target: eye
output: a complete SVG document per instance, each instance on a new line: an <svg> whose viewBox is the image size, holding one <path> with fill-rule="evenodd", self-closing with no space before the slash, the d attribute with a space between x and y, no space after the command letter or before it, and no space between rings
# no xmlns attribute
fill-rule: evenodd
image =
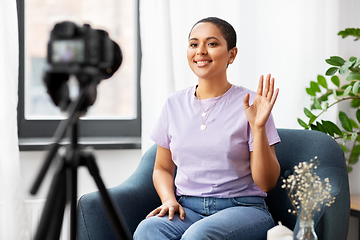
<svg viewBox="0 0 360 240"><path fill-rule="evenodd" d="M190 42L189 47L194 48L198 46L198 44L196 43L191 43Z"/></svg>
<svg viewBox="0 0 360 240"><path fill-rule="evenodd" d="M211 47L214 47L218 45L218 44L214 42L211 42L207 44Z"/></svg>

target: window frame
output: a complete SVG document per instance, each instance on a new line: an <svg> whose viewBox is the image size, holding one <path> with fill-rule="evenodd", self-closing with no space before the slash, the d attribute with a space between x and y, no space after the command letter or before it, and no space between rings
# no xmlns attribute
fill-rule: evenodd
<svg viewBox="0 0 360 240"><path fill-rule="evenodd" d="M136 29L137 46L136 87L137 101L136 105L137 109L137 118L128 120L101 119L103 120L81 119L79 123L79 143L93 146L96 149L141 149L141 99L140 80L141 58L140 26L139 23L139 0L136 0L137 13L136 19L137 31ZM19 149L23 151L40 150L44 150L52 141L53 136L61 120L31 120L25 119L25 109L24 105L25 97L25 82L25 31L25 0L17 0L18 17L19 39L19 70L18 93L18 127ZM63 142L68 142L66 137Z"/></svg>

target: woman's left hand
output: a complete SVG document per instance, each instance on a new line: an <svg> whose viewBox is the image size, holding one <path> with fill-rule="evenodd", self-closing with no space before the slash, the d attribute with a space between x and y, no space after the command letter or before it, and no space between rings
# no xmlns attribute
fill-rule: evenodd
<svg viewBox="0 0 360 240"><path fill-rule="evenodd" d="M265 127L266 123L274 105L278 95L279 89L277 88L274 92L274 78L271 78L271 74L268 74L265 81L265 87L263 87L264 78L263 74L260 78L258 88L252 106L249 105L250 94L248 93L243 100L243 105L244 111L251 127L252 128L261 128Z"/></svg>

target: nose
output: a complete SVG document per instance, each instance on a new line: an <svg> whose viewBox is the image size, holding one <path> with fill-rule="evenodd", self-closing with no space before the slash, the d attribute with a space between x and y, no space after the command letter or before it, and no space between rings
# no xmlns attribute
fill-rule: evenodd
<svg viewBox="0 0 360 240"><path fill-rule="evenodd" d="M204 44L200 44L197 50L197 55L206 55L207 54L207 50Z"/></svg>

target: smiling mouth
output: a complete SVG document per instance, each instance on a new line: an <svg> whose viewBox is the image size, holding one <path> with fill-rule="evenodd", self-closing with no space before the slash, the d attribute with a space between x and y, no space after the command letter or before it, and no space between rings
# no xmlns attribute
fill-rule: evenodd
<svg viewBox="0 0 360 240"><path fill-rule="evenodd" d="M204 67L208 65L208 64L212 62L211 60L203 60L201 61L194 61L197 66L200 67Z"/></svg>

